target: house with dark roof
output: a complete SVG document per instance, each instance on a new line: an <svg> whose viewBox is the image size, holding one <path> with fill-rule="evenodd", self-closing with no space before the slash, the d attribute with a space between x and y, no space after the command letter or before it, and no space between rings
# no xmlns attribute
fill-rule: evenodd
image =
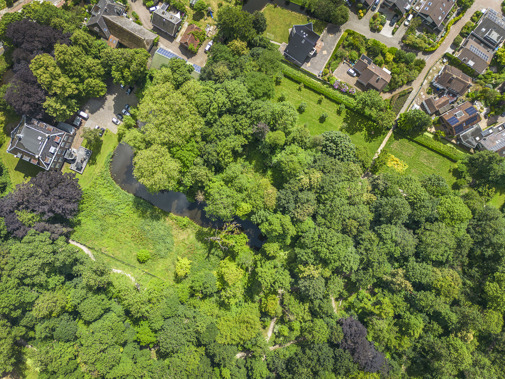
<svg viewBox="0 0 505 379"><path fill-rule="evenodd" d="M290 61L300 66L305 62L307 58L313 56L316 52L318 43L320 36L314 32L312 22L305 25L294 25L290 32L289 42L284 52L284 56Z"/></svg>
<svg viewBox="0 0 505 379"><path fill-rule="evenodd" d="M7 152L21 159L37 166L45 170L54 169L60 169L64 162L64 158L65 154L72 144L75 134L73 127L67 131L57 128L46 123L26 116L23 116L20 122L11 133L11 140Z"/></svg>
<svg viewBox="0 0 505 379"><path fill-rule="evenodd" d="M116 3L112 0L101 0L94 5L91 11L91 16L87 23L87 27L95 32L107 41L111 45L116 46L118 42L129 48L144 48L149 51L153 45L156 34L135 23L134 21L125 17L126 13L125 7L121 4Z"/></svg>
<svg viewBox="0 0 505 379"><path fill-rule="evenodd" d="M152 23L153 27L160 31L164 32L173 37L175 37L180 28L182 24L182 20L180 12L175 13L168 10L170 4L166 3L162 3L164 4L152 14Z"/></svg>
<svg viewBox="0 0 505 379"><path fill-rule="evenodd" d="M481 117L479 113L475 107L469 102L465 102L440 116L439 120L441 121L441 124L450 135L455 136L467 130L474 125L481 121Z"/></svg>
<svg viewBox="0 0 505 379"><path fill-rule="evenodd" d="M499 48L505 39L505 17L498 14L495 10L491 9L487 9L477 26L474 29L471 34L474 37L478 40L484 45L488 47L493 50Z"/></svg>
<svg viewBox="0 0 505 379"><path fill-rule="evenodd" d="M428 115L439 114L441 110L445 110L449 104L456 99L448 96L443 96L437 99L436 100L433 96L425 100L421 103L421 107Z"/></svg>
<svg viewBox="0 0 505 379"><path fill-rule="evenodd" d="M194 49L198 48L199 45L201 41L195 36L195 32L203 31L199 27L193 24L190 24L186 29L184 34L183 35L180 40L180 44L181 44L189 49L191 45Z"/></svg>
<svg viewBox="0 0 505 379"><path fill-rule="evenodd" d="M411 8L411 4L412 0L384 0L383 3L386 6L396 13L401 13L399 14L403 15Z"/></svg>
<svg viewBox="0 0 505 379"><path fill-rule="evenodd" d="M391 73L386 69L380 67L374 64L372 59L363 54L353 67L359 76L357 82L359 83L367 89L374 89L380 92L388 85L391 79Z"/></svg>
<svg viewBox="0 0 505 379"><path fill-rule="evenodd" d="M463 96L471 88L472 84L472 78L464 73L460 70L450 65L445 65L431 83L436 88L440 90L447 90L448 92L457 96Z"/></svg>
<svg viewBox="0 0 505 379"><path fill-rule="evenodd" d="M477 125L458 136L458 142L468 148L483 151L487 150L495 152L505 158L505 124L500 124L500 125L488 128L483 131L479 125Z"/></svg>
<svg viewBox="0 0 505 379"><path fill-rule="evenodd" d="M491 62L494 54L494 50L484 45L476 38L471 34L465 41L457 57L461 62L465 64L471 68L478 74L483 74L486 70Z"/></svg>
<svg viewBox="0 0 505 379"><path fill-rule="evenodd" d="M455 4L455 0L426 0L420 4L418 14L422 19L424 24L431 28L433 31L441 32L444 27L444 23L451 10Z"/></svg>

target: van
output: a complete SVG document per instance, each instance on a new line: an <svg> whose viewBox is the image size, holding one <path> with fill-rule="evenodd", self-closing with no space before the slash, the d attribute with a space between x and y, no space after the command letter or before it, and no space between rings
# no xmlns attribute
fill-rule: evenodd
<svg viewBox="0 0 505 379"><path fill-rule="evenodd" d="M410 23L413 17L413 14L410 14L407 18L404 23L405 26L408 26Z"/></svg>
<svg viewBox="0 0 505 379"><path fill-rule="evenodd" d="M90 116L86 113L82 111L79 111L78 115L85 120L87 120L89 117Z"/></svg>

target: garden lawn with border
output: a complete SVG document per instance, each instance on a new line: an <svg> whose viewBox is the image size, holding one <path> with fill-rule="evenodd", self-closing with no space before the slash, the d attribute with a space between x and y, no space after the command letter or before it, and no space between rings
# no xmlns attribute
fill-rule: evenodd
<svg viewBox="0 0 505 379"><path fill-rule="evenodd" d="M302 14L287 10L279 6L277 7L269 3L262 11L266 17L267 23L267 28L264 35L269 39L281 43L283 42L288 43L289 35L289 30L295 25L305 24L309 22L313 23L315 32L321 34L326 27L327 23L320 20L310 18L307 16Z"/></svg>
<svg viewBox="0 0 505 379"><path fill-rule="evenodd" d="M427 175L436 174L442 176L450 186L457 180L452 173L452 169L456 167L456 164L447 158L417 143L406 138L399 138L395 134L390 139L385 149L389 153L400 159L408 165L406 174L411 174L420 177Z"/></svg>
<svg viewBox="0 0 505 379"><path fill-rule="evenodd" d="M9 137L6 142L0 147L0 159L4 164L9 174L12 186L13 187L28 180L32 177L36 175L43 170L37 166L18 158L11 154L7 153L7 148L11 139Z"/></svg>
<svg viewBox="0 0 505 379"><path fill-rule="evenodd" d="M298 124L302 125L306 123L311 135L319 135L326 131L335 130L341 130L344 123L348 125L345 132L350 135L352 142L356 145L365 147L373 155L381 144L382 140L382 136L374 136L370 139L366 132L360 130L369 120L347 108L343 113L338 112L340 105L324 96L319 105L320 94L312 90L305 87L299 92L299 84L287 78L283 78L281 84L275 87L275 102L284 93L286 100L298 109L299 105L304 101L307 105L306 110L299 114ZM324 122L320 122L320 117L325 112L328 116Z"/></svg>

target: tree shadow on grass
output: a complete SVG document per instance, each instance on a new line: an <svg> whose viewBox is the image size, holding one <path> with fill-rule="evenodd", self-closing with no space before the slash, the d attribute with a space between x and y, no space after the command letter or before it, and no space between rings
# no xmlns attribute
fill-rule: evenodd
<svg viewBox="0 0 505 379"><path fill-rule="evenodd" d="M342 130L351 135L358 133L363 133L366 142L371 142L378 138L382 138L386 132L374 122L368 119L363 116L351 111L347 110L344 119L344 123L342 126Z"/></svg>

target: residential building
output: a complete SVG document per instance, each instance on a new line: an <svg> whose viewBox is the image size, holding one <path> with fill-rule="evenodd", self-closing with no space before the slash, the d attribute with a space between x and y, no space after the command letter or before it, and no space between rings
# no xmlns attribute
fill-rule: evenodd
<svg viewBox="0 0 505 379"><path fill-rule="evenodd" d="M11 134L11 140L7 152L23 160L40 167L45 170L54 169L60 169L63 164L65 154L72 144L75 134L75 129L69 125L70 129L64 130L57 128L46 123L26 116L23 116L20 122Z"/></svg>
<svg viewBox="0 0 505 379"><path fill-rule="evenodd" d="M485 72L492 60L494 53L493 49L489 48L490 47L484 45L477 39L474 36L470 35L465 41L457 57L460 61L470 67L478 74L482 74Z"/></svg>
<svg viewBox="0 0 505 379"><path fill-rule="evenodd" d="M444 23L451 10L455 4L455 0L426 0L418 6L419 8L418 14L423 21L423 23L435 31L441 32L444 27Z"/></svg>
<svg viewBox="0 0 505 379"><path fill-rule="evenodd" d="M460 70L450 65L445 65L431 83L436 88L440 90L445 90L452 94L458 96L462 96L468 92L472 85L472 78L464 73Z"/></svg>
<svg viewBox="0 0 505 379"><path fill-rule="evenodd" d="M487 150L497 152L500 156L505 157L505 124L501 124L494 127L490 127L483 131L479 125L477 125L458 136L458 142L463 145L471 149L483 151Z"/></svg>
<svg viewBox="0 0 505 379"><path fill-rule="evenodd" d="M180 40L180 44L188 48L191 46L196 49L200 43L201 41L195 36L194 32L198 32L202 31L199 27L193 24L190 24L186 29L185 33L183 35Z"/></svg>
<svg viewBox="0 0 505 379"><path fill-rule="evenodd" d="M119 43L129 48L144 48L149 51L153 45L156 34L135 23L134 21L125 17L126 14L125 7L121 4L116 3L112 0L101 0L94 5L91 11L91 16L87 23L87 27L95 32L107 41L110 46L115 47Z"/></svg>
<svg viewBox="0 0 505 379"><path fill-rule="evenodd" d="M314 32L312 22L305 25L294 25L290 32L289 42L284 52L284 54L287 59L300 66L305 62L307 58L313 56L317 51L318 42L320 38L318 34Z"/></svg>
<svg viewBox="0 0 505 379"><path fill-rule="evenodd" d="M396 13L401 13L399 14L403 15L411 8L411 4L412 0L383 0L383 4L392 10Z"/></svg>
<svg viewBox="0 0 505 379"><path fill-rule="evenodd" d="M152 14L152 23L153 27L160 31L164 32L173 37L175 37L181 26L182 20L180 12L175 13L168 10L170 4L166 3L162 3L164 4Z"/></svg>
<svg viewBox="0 0 505 379"><path fill-rule="evenodd" d="M505 41L505 17L498 14L495 10L488 8L477 25L472 32L471 35L481 42L481 43L489 48L494 50L500 47L500 45Z"/></svg>
<svg viewBox="0 0 505 379"><path fill-rule="evenodd" d="M358 79L358 83L362 85L367 89L374 89L380 92L388 85L391 79L391 73L386 69L380 67L374 64L372 59L363 54L353 67L353 68L359 75Z"/></svg>
<svg viewBox="0 0 505 379"><path fill-rule="evenodd" d="M431 97L427 99L421 103L421 107L428 115L439 114L444 113L449 110L447 107L450 106L451 102L456 99L448 96L443 96L437 99L435 97Z"/></svg>
<svg viewBox="0 0 505 379"><path fill-rule="evenodd" d="M481 117L479 113L475 107L469 102L466 102L441 115L439 120L449 135L455 136L467 130L474 125L481 121Z"/></svg>

